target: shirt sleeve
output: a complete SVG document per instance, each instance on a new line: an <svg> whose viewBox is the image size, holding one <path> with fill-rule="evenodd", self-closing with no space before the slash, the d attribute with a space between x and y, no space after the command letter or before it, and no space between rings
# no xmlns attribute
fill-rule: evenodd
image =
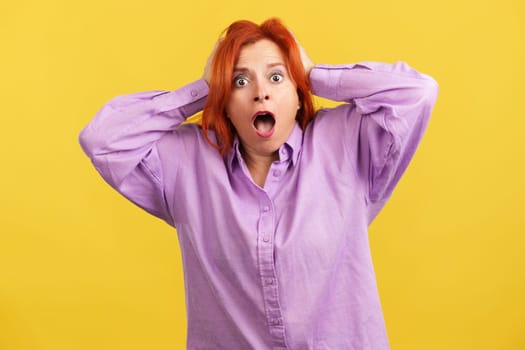
<svg viewBox="0 0 525 350"><path fill-rule="evenodd" d="M403 62L388 64L376 62L364 62L351 65L317 65L311 70L310 79L314 94L337 101L352 103L354 108L345 109L350 112L344 116L346 153L350 155L360 176L368 187L366 200L369 206L369 223L375 217L391 194L413 156L425 130L438 93L438 86L435 80L429 76L418 72Z"/></svg>
<svg viewBox="0 0 525 350"><path fill-rule="evenodd" d="M188 117L203 109L208 90L208 86L204 80L198 80L175 91L155 91L135 93L116 97L103 106L93 119L81 132L79 136L80 145L104 180L120 193L145 210L173 225L166 202L161 165L156 145L163 136L171 133ZM176 163L176 157L170 160Z"/></svg>

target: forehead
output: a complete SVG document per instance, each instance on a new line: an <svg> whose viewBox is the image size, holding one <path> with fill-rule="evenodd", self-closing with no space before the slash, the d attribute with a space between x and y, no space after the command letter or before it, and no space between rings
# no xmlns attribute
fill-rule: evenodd
<svg viewBox="0 0 525 350"><path fill-rule="evenodd" d="M238 65L245 65L254 64L258 62L275 63L280 63L284 64L285 62L284 56L279 46L272 41L267 39L262 39L256 42L248 44L243 47L240 52L237 62Z"/></svg>

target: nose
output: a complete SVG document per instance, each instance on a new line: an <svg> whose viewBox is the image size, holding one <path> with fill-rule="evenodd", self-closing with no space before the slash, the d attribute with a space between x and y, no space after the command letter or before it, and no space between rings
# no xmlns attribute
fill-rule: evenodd
<svg viewBox="0 0 525 350"><path fill-rule="evenodd" d="M254 97L254 101L256 102L260 101L264 99L265 100L269 100L270 96L269 98L269 95L266 95L262 96L256 96Z"/></svg>
<svg viewBox="0 0 525 350"><path fill-rule="evenodd" d="M259 83L258 85L257 83L257 88L255 92L254 101L257 102L265 100L269 100L270 98L269 94L267 92L263 83Z"/></svg>

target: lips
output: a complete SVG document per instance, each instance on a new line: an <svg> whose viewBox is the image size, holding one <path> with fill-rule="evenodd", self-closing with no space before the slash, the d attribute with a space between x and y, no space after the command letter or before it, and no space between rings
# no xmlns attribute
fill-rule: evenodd
<svg viewBox="0 0 525 350"><path fill-rule="evenodd" d="M272 112L266 111L259 111L253 115L252 120L253 126L257 134L261 137L266 138L271 137L275 130L275 118Z"/></svg>

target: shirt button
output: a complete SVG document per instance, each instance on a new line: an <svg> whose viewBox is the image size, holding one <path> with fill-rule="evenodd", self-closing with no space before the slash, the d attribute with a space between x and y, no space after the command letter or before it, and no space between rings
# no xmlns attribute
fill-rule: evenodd
<svg viewBox="0 0 525 350"><path fill-rule="evenodd" d="M270 210L269 206L264 206L263 208L263 212L268 212Z"/></svg>
<svg viewBox="0 0 525 350"><path fill-rule="evenodd" d="M269 242L270 240L270 239L268 235L264 235L266 236L263 236L263 241L265 242Z"/></svg>
<svg viewBox="0 0 525 350"><path fill-rule="evenodd" d="M194 97L196 97L198 95L197 91L193 90L191 92L191 96Z"/></svg>
<svg viewBox="0 0 525 350"><path fill-rule="evenodd" d="M281 173L281 171L279 170L274 170L273 172L273 176L276 177L278 177Z"/></svg>
<svg viewBox="0 0 525 350"><path fill-rule="evenodd" d="M266 284L270 285L273 284L273 278L267 278L266 280Z"/></svg>
<svg viewBox="0 0 525 350"><path fill-rule="evenodd" d="M272 325L276 325L276 326L281 324L281 321L278 319L274 319L272 323L274 324Z"/></svg>

